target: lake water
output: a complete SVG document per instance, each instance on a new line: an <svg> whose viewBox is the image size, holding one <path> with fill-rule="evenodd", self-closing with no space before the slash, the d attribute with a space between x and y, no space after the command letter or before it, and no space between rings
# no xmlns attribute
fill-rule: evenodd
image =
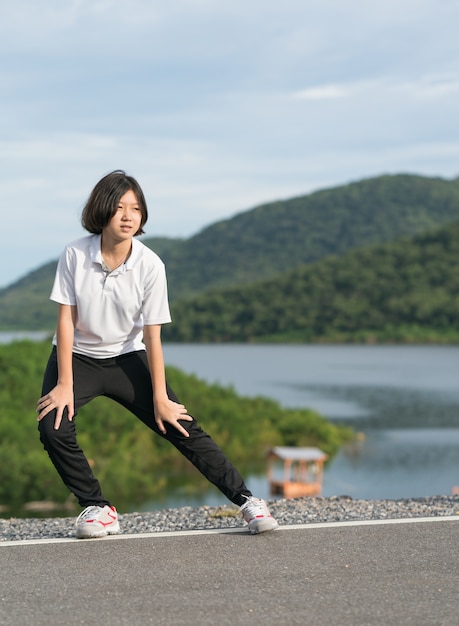
<svg viewBox="0 0 459 626"><path fill-rule="evenodd" d="M164 344L165 362L208 381L231 386L241 395L271 397L286 407L311 407L331 420L347 423L365 435L363 442L343 449L328 465L325 471L323 496L348 495L356 499L391 499L450 494L452 487L459 484L459 346L369 346L315 345L224 345ZM177 506L206 504L213 505L227 503L226 499L212 488L198 497L172 492L163 501L146 503L143 510ZM247 476L248 486L260 497L269 498L267 479L263 476ZM39 340L49 333L0 333L0 343L27 336Z"/></svg>
<svg viewBox="0 0 459 626"><path fill-rule="evenodd" d="M327 466L324 477L323 496L344 495L366 499L391 499L449 494L454 485L459 485L459 346L449 346L235 345L177 345L165 344L165 361L206 380L232 386L239 394L269 396L287 407L312 407L333 421L345 422L364 434L365 438L361 445L353 445L341 451ZM263 477L249 477L249 486L263 497L268 497L267 482Z"/></svg>
<svg viewBox="0 0 459 626"><path fill-rule="evenodd" d="M8 332L0 332L0 344L4 344L9 343L16 340L29 339L33 341L38 341L43 340L52 335L52 333L48 331L10 331Z"/></svg>

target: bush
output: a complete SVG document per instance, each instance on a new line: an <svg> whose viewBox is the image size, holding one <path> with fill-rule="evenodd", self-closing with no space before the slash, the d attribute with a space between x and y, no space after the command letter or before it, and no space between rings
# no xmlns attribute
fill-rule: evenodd
<svg viewBox="0 0 459 626"><path fill-rule="evenodd" d="M167 368L168 380L180 399L226 453L240 468L263 463L266 450L273 445L317 445L332 456L343 442L352 436L350 430L332 425L314 411L282 409L275 401L264 398L246 398L238 396L233 389L208 384L173 368ZM121 406L106 398L98 398L79 411L77 419L79 443L94 466L94 472L103 485L107 498L115 498L121 508L158 497L179 480L182 485L201 490L209 485L199 478L188 462L168 442L157 436ZM38 343L23 341L0 346L0 395L3 411L0 427L0 503L16 509L30 500L52 500L63 504L69 495L43 449L38 436L35 407L40 394L42 377L50 349L49 342Z"/></svg>

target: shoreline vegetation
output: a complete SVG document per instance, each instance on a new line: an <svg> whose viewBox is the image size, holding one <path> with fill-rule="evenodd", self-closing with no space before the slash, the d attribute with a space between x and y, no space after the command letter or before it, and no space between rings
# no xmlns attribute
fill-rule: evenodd
<svg viewBox="0 0 459 626"><path fill-rule="evenodd" d="M266 450L276 445L316 446L322 449L331 459L345 443L355 441L356 433L348 427L333 424L311 409L284 409L276 401L263 397L251 398L240 396L230 387L206 383L193 375L188 375L175 368L167 367L168 382L186 406L244 474L264 471ZM0 346L0 395L3 413L0 423L0 506L9 513L23 517L27 512L39 513L40 509L69 511L76 505L62 484L39 440L35 412L36 401L39 396L43 373L50 350L50 341L33 341L22 339ZM98 398L81 409L76 419L80 444L93 464L95 473L103 483L107 497L116 500L120 511L156 498L179 486L191 495L208 489L206 481L170 444L150 431L126 410L107 398Z"/></svg>
<svg viewBox="0 0 459 626"><path fill-rule="evenodd" d="M453 328L441 330L415 325L405 325L398 327L389 326L379 330L369 330L361 329L352 333L333 333L320 337L312 338L302 331L293 331L270 336L263 336L250 343L285 344L338 345L453 345L459 344L459 330Z"/></svg>
<svg viewBox="0 0 459 626"><path fill-rule="evenodd" d="M368 330L362 328L352 333L346 333L337 331L320 337L314 337L300 329L272 335L264 335L245 341L227 341L193 340L185 341L163 340L164 344L212 345L219 344L233 344L302 345L459 345L459 329L451 328L440 330L436 328L412 324L407 324L399 327L390 326L377 330L372 329ZM55 330L42 329L30 330L6 329L0 328L0 346L16 341L28 340L35 341L51 340ZM7 339L2 342L2 335Z"/></svg>

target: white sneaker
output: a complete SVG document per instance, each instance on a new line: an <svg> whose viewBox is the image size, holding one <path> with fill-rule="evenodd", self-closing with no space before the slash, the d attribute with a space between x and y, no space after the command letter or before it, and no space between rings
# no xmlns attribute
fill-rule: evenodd
<svg viewBox="0 0 459 626"><path fill-rule="evenodd" d="M266 503L264 500L253 497L243 496L247 498L247 502L239 508L244 519L248 524L249 530L251 534L256 534L277 529L279 525L270 513Z"/></svg>
<svg viewBox="0 0 459 626"><path fill-rule="evenodd" d="M96 538L119 533L120 529L117 512L115 507L106 505L102 507L94 505L86 507L77 518L75 523L76 529L76 538L82 539L87 538Z"/></svg>

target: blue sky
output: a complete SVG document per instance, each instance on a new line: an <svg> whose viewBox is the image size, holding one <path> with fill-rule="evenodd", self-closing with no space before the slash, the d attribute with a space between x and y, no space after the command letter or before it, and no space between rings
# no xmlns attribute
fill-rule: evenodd
<svg viewBox="0 0 459 626"><path fill-rule="evenodd" d="M458 98L459 94L459 2L455 0L282 0L232 0L231 4L216 0L121 0L15 0L2 6L0 89L1 130L0 139L4 233L1 249L0 286L7 286L29 271L58 256L66 242L84 234L78 222L81 209L96 180L113 169L122 168L137 178L146 192L150 215L146 234L188 237L212 223L263 203L386 173L408 172L450 178L459 176Z"/></svg>

